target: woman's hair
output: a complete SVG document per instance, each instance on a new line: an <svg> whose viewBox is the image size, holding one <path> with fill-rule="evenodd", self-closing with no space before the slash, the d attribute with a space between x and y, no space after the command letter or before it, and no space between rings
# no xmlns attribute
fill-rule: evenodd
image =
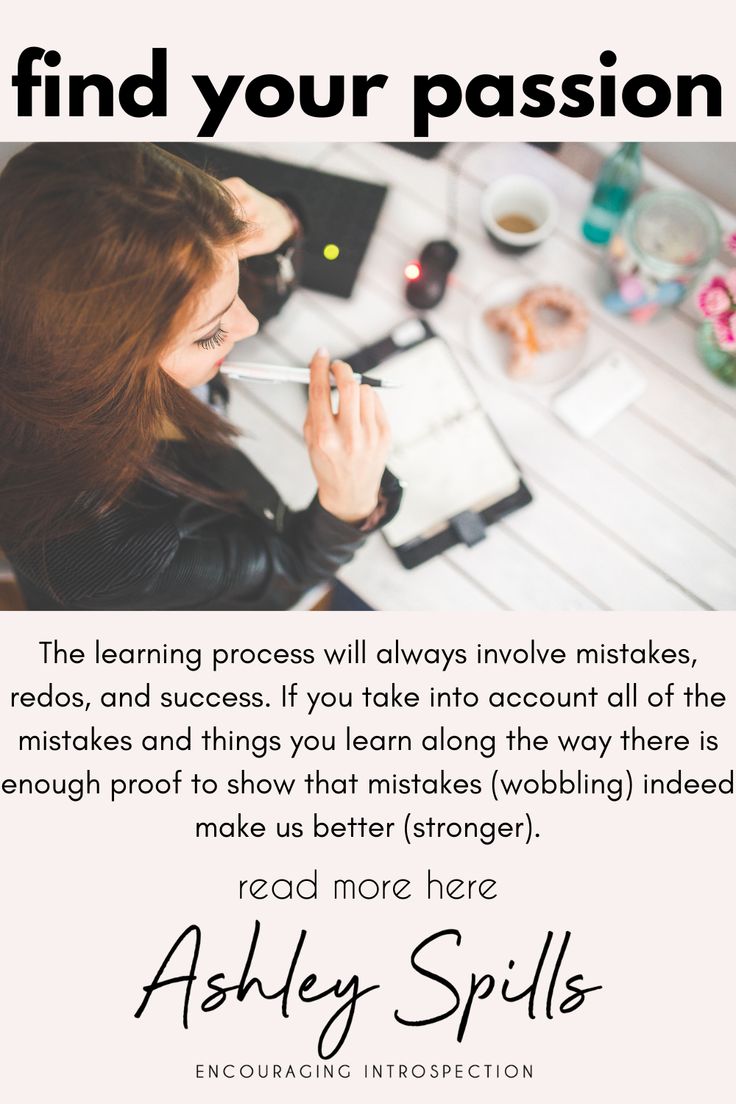
<svg viewBox="0 0 736 1104"><path fill-rule="evenodd" d="M133 483L148 476L174 491L185 490L206 501L215 494L193 486L163 464L158 442L167 424L188 440L216 445L228 442L232 428L158 367L163 353L187 319L195 300L220 273L222 248L236 244L246 232L226 189L211 176L151 144L62 144L38 143L18 152L0 175L0 540L9 546L74 531L119 502Z"/></svg>

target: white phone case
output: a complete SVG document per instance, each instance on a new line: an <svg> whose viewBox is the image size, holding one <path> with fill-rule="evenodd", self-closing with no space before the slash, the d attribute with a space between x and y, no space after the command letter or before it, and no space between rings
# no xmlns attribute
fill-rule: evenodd
<svg viewBox="0 0 736 1104"><path fill-rule="evenodd" d="M553 412L575 433L582 438L590 438L639 396L645 388L645 379L643 374L626 355L618 350L612 350L601 357L574 382L555 396L552 403Z"/></svg>

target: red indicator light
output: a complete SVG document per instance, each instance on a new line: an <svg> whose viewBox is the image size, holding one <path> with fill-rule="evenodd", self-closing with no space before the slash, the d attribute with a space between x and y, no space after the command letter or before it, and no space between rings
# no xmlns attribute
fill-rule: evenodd
<svg viewBox="0 0 736 1104"><path fill-rule="evenodd" d="M412 262L407 264L404 270L404 274L407 280L412 281L418 279L421 274L421 268L417 262Z"/></svg>

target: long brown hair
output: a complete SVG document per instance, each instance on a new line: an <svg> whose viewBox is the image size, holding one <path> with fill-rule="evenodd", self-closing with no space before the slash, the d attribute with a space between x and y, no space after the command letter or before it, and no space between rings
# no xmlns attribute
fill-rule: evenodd
<svg viewBox="0 0 736 1104"><path fill-rule="evenodd" d="M72 531L117 503L136 480L150 476L174 491L184 488L206 499L208 490L190 486L163 465L158 444L163 425L170 422L187 440L218 445L228 442L232 428L159 368L160 360L193 300L216 276L221 259L216 251L241 239L246 231L221 183L152 144L65 144L37 143L15 155L0 175L0 542L11 545Z"/></svg>

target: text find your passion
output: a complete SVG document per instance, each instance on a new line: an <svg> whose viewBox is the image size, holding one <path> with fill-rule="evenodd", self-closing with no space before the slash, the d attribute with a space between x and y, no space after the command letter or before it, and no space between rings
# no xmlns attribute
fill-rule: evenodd
<svg viewBox="0 0 736 1104"><path fill-rule="evenodd" d="M462 81L447 72L415 74L406 101L412 112L414 138L428 138L431 121L466 112L477 118L518 117L541 119L556 115L573 119L597 116L604 118L655 118L670 113L682 118L722 116L722 85L715 75L703 72L676 75L672 83L656 73L620 74L615 71L619 59L614 51L604 48L597 60L601 70L593 73L578 72L560 76L546 72L517 77L514 73L482 72ZM197 137L214 138L226 117L245 111L252 116L274 120L295 112L310 118L367 117L389 83L388 74L302 74L292 80L279 73L213 75L203 73L190 75L206 109ZM67 73L60 51L36 45L21 50L12 79L18 116L111 117L120 113L136 118L168 116L167 48L152 48L149 72L130 73L117 86L103 73Z"/></svg>

